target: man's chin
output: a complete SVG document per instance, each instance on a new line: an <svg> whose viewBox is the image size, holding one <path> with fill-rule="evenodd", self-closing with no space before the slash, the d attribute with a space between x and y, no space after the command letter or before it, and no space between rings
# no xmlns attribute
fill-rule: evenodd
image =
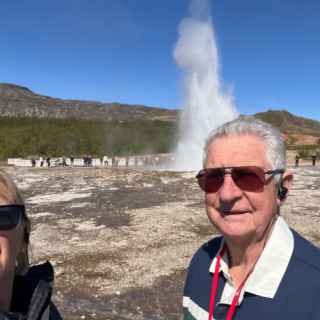
<svg viewBox="0 0 320 320"><path fill-rule="evenodd" d="M228 216L224 221L218 228L223 236L229 237L232 238L246 238L251 236L255 233L253 229L248 225L248 221L243 217L233 217Z"/></svg>

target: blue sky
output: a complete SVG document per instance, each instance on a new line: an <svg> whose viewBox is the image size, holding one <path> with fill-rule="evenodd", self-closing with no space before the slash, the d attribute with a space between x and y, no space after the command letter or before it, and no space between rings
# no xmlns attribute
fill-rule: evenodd
<svg viewBox="0 0 320 320"><path fill-rule="evenodd" d="M181 74L173 59L173 51L178 35L178 26L181 20L189 15L189 0L9 0L2 0L0 6L0 82L7 82L26 86L35 92L54 97L116 102L173 108L182 107ZM236 105L240 113L251 114L269 109L285 109L297 115L320 120L320 0L266 0L262 1L252 0L212 0L210 10L215 29L221 65L220 74L224 88L232 89Z"/></svg>

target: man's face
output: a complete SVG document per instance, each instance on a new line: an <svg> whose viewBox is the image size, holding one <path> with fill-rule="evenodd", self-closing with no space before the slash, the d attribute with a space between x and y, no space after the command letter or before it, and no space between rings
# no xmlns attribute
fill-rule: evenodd
<svg viewBox="0 0 320 320"><path fill-rule="evenodd" d="M206 207L208 216L213 225L215 225L225 237L234 238L242 238L253 237L257 239L262 239L265 231L272 219L277 213L279 202L277 198L277 190L274 179L269 179L262 192L244 191L235 184L231 176L228 173L224 178L224 182L220 189L214 193L206 193L205 198ZM205 168L240 166L256 166L260 167L265 171L272 169L266 158L266 149L263 141L259 138L252 135L242 135L219 138L210 145L208 151L208 156Z"/></svg>

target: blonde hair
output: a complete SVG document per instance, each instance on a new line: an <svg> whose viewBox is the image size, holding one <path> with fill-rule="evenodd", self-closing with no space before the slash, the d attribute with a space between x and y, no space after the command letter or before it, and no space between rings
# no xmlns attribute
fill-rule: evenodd
<svg viewBox="0 0 320 320"><path fill-rule="evenodd" d="M12 179L7 173L0 169L0 198L4 199L8 204L15 204L24 205L24 201L19 190L15 183ZM25 243L25 250L18 254L17 259L16 274L22 274L26 272L29 266L28 247L29 243L30 231L31 227L29 218L27 216L25 212L22 217L23 231L23 240Z"/></svg>

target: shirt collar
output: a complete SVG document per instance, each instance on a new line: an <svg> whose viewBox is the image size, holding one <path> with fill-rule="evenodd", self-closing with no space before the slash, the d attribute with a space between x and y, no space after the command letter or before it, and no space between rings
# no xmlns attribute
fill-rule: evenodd
<svg viewBox="0 0 320 320"><path fill-rule="evenodd" d="M244 291L268 298L273 298L275 295L286 270L293 252L294 246L294 241L292 232L282 217L278 217L271 235L264 249L257 262L253 271L248 278L244 287ZM228 270L228 266L229 262L227 253L224 254L221 260L220 269L226 278L230 277ZM217 257L220 253L224 245L224 241L222 241L220 248L216 256L213 260L210 266L209 271L214 274L214 271Z"/></svg>

